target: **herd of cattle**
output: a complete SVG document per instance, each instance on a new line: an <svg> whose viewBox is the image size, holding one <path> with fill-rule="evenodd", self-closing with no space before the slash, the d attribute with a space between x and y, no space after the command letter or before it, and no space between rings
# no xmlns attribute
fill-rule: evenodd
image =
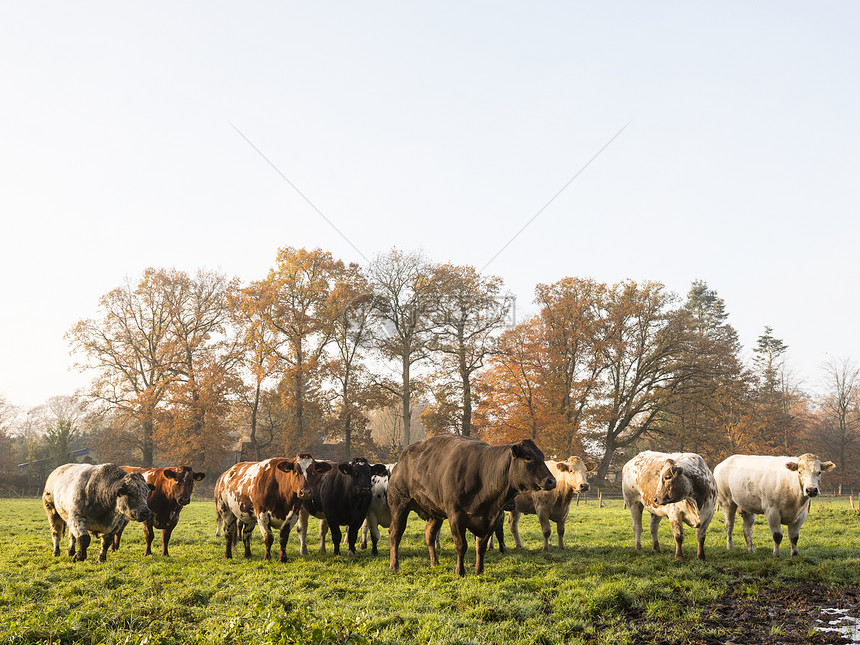
<svg viewBox="0 0 860 645"><path fill-rule="evenodd" d="M575 456L560 462L548 461L532 440L497 446L449 434L407 446L397 464L371 464L363 457L340 463L314 459L310 454L238 463L220 476L214 491L219 534L223 528L227 559L241 536L245 558L251 558L251 539L255 523L261 531L268 561L277 529L282 562L290 532L297 524L301 554L307 554L307 531L309 516L320 518L320 551L325 551L326 533L331 530L334 553L339 554L345 525L349 553L354 556L359 530L364 527L363 548L369 531L375 555L381 526L389 528L391 570L399 569L399 546L411 511L426 521L425 538L432 566L438 565L438 535L444 519L448 519L457 555L456 573L465 575L466 530L476 535L476 573L482 573L485 553L494 534L504 552L502 525L505 512L517 548L522 546L517 526L521 514L537 514L544 537L543 549L548 551L552 520L556 525L559 549L563 548L565 523L573 496L588 490L587 475L596 465ZM727 548L733 548L732 534L736 512L740 509L747 547L752 552L752 528L756 515L764 513L774 539L773 555L778 557L783 525L787 525L792 555L797 555L798 533L806 517L809 499L819 494L819 476L835 466L809 453L797 457L731 456L711 470L697 453L642 452L623 466L622 492L632 517L636 550L641 550L642 510L649 509L653 550L659 553L658 528L663 517L669 518L676 544L675 556L681 558L685 524L697 530L697 558L704 559L704 539L718 502L724 510ZM42 499L51 527L54 557L60 554L60 543L68 524L70 557L85 561L91 533L102 540L98 561L105 562L109 548L118 549L124 527L131 521L143 522L148 556L156 528L162 529L162 554L167 556L169 539L184 506L190 502L194 483L206 476L187 467L145 469L113 465L66 464L48 477Z"/></svg>

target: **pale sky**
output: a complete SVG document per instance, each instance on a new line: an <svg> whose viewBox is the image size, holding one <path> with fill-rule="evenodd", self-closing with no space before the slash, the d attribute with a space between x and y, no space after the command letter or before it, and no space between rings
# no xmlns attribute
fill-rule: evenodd
<svg viewBox="0 0 860 645"><path fill-rule="evenodd" d="M35 406L56 395L71 394L90 379L74 371L64 333L79 319L95 315L99 296L149 267L212 268L248 281L264 277L280 246L323 247L347 262L362 258L237 134L236 127L368 258L392 248L421 249L431 260L483 267L626 123L626 130L488 267L517 295L520 319L531 310L534 285L570 276L661 281L683 297L693 279L705 280L723 299L748 354L766 324L789 346L788 364L810 389L817 387L827 355L859 359L857 273L860 125L858 78L860 6L853 3L527 2L396 2L5 3L0 12L0 212L3 222L0 261L0 394L16 405Z"/></svg>

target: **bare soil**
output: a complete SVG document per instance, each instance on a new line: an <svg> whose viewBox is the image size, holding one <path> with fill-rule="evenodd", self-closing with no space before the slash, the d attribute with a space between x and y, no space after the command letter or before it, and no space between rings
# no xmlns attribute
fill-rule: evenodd
<svg viewBox="0 0 860 645"><path fill-rule="evenodd" d="M823 613L824 609L840 609L856 621L860 618L860 588L856 585L833 589L816 583L788 588L772 589L760 588L754 597L732 591L716 599L704 609L701 622L687 626L687 634L681 638L666 636L683 625L656 624L641 611L632 611L628 617L640 635L634 643L662 645L699 644L714 645L777 645L801 643L825 644L860 643L836 632L819 630L830 626L828 622L840 617Z"/></svg>

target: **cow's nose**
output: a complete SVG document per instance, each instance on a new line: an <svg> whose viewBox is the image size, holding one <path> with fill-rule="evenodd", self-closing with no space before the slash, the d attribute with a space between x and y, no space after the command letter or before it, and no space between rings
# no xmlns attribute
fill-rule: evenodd
<svg viewBox="0 0 860 645"><path fill-rule="evenodd" d="M139 513L141 519L139 520L141 521L145 521L151 518L152 517L152 513L150 509L147 507L142 508Z"/></svg>
<svg viewBox="0 0 860 645"><path fill-rule="evenodd" d="M589 490L590 489L590 485L588 483L584 483L580 485L580 491L584 492Z"/></svg>
<svg viewBox="0 0 860 645"><path fill-rule="evenodd" d="M184 496L179 499L179 504L183 506L188 505L190 502L190 497L184 497Z"/></svg>
<svg viewBox="0 0 860 645"><path fill-rule="evenodd" d="M556 479L554 477L550 476L550 477L546 479L543 486L544 490L551 490L555 488L557 483Z"/></svg>
<svg viewBox="0 0 860 645"><path fill-rule="evenodd" d="M368 486L368 488L361 488L360 491L360 495L363 496L367 496L371 495L371 490Z"/></svg>
<svg viewBox="0 0 860 645"><path fill-rule="evenodd" d="M312 497L312 493L311 489L307 488L301 490L298 495L300 499L309 499Z"/></svg>
<svg viewBox="0 0 860 645"><path fill-rule="evenodd" d="M818 495L819 491L817 487L806 487L806 492L809 497L814 497Z"/></svg>

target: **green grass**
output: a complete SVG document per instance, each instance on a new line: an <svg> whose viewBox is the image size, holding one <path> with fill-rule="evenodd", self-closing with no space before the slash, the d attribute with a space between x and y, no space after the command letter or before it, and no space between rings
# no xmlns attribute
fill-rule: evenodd
<svg viewBox="0 0 860 645"><path fill-rule="evenodd" d="M647 642L658 636L679 641L716 637L698 624L709 603L729 590L754 598L761 589L810 583L839 586L855 582L860 564L860 520L849 511L847 501L816 501L800 536L800 557L771 558L772 542L762 517L755 527L756 554L745 551L738 521L734 552L726 552L721 510L714 517L706 546L707 562L696 562L694 532L687 529L684 561L675 561L672 536L666 520L661 527L662 554L635 553L629 514L617 500L600 509L593 503L573 507L567 524L566 551L541 553L542 536L534 516L523 516L520 529L526 548L503 554L489 552L484 575L474 576L474 542L470 543L465 579L456 578L451 538L444 528L440 566L431 570L423 540L423 524L413 515L402 544L400 573L389 573L386 531L377 558L360 550L357 557L322 555L299 556L296 535L290 539L288 563L261 562L262 543L255 530L252 561L223 559L223 541L214 537L214 510L211 502L197 501L186 508L171 541L171 557L143 556L142 531L135 525L126 530L121 551L109 554L107 564L95 564L96 547L86 562L73 564L67 556L52 558L49 527L38 499L1 499L0 518L4 540L0 550L0 643L329 643L614 643ZM160 554L160 532L152 549Z"/></svg>

